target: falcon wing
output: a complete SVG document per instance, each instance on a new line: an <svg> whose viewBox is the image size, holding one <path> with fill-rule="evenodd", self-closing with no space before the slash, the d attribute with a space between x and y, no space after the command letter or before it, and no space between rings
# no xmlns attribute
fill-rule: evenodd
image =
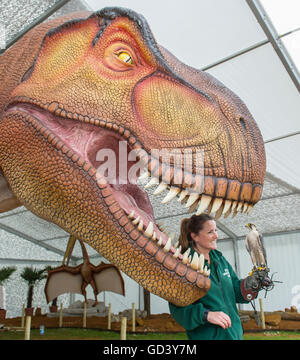
<svg viewBox="0 0 300 360"><path fill-rule="evenodd" d="M97 290L97 294L103 291L109 291L125 296L125 291L124 280L118 268L111 264L106 264L102 263L97 266L93 266L93 276L96 284Z"/></svg>
<svg viewBox="0 0 300 360"><path fill-rule="evenodd" d="M248 242L248 236L247 234L245 241L245 245L246 249L250 255L250 250Z"/></svg>
<svg viewBox="0 0 300 360"><path fill-rule="evenodd" d="M262 253L264 259L264 263L267 267L267 257L265 248L264 243L264 242L263 238L261 234L259 234L259 240L261 247L261 249L260 249Z"/></svg>
<svg viewBox="0 0 300 360"><path fill-rule="evenodd" d="M82 277L80 273L80 266L75 267L63 266L58 267L48 271L48 275L44 290L45 292L47 303L48 303L60 295L66 293L75 293L82 294L81 288L82 282Z"/></svg>
<svg viewBox="0 0 300 360"><path fill-rule="evenodd" d="M258 233L253 231L251 231L247 234L245 242L246 248L249 254L250 254L251 260L254 266L258 266L259 264L259 260L257 257L261 247L259 241L258 237Z"/></svg>

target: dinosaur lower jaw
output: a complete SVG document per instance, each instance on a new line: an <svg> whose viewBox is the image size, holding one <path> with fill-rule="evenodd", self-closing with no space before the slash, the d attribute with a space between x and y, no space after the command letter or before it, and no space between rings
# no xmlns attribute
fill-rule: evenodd
<svg viewBox="0 0 300 360"><path fill-rule="evenodd" d="M112 194L137 230L147 238L150 244L153 242L157 245L157 252L160 247L166 253L170 253L175 258L181 261L183 260L183 254L179 251L182 250L172 244L173 238L168 237L156 223L154 218L153 211L151 204L146 193L141 191L140 189L135 186L129 185L118 185L120 186L111 185ZM183 262L189 266L191 259L188 258L188 252ZM140 200L144 200L143 206L140 206ZM203 268L201 268L201 273L203 273ZM197 270L199 267L193 267Z"/></svg>

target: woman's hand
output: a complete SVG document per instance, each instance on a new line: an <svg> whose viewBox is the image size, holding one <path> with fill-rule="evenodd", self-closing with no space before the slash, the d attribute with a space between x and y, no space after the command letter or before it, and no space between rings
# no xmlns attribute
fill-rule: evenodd
<svg viewBox="0 0 300 360"><path fill-rule="evenodd" d="M228 329L226 328L231 327L231 320L229 316L223 312L215 312L209 311L207 315L207 321L210 323L221 326L224 329Z"/></svg>

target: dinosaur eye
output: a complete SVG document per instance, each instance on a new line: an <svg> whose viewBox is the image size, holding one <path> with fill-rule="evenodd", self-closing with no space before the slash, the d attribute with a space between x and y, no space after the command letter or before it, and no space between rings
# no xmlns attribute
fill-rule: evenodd
<svg viewBox="0 0 300 360"><path fill-rule="evenodd" d="M129 53L125 52L126 51L121 51L121 52L117 54L117 57L122 61L128 64L133 64L133 60Z"/></svg>
<svg viewBox="0 0 300 360"><path fill-rule="evenodd" d="M128 45L118 41L113 43L105 49L103 56L103 60L105 65L110 69L117 72L123 72L130 71L134 70L138 63L137 58L136 52Z"/></svg>

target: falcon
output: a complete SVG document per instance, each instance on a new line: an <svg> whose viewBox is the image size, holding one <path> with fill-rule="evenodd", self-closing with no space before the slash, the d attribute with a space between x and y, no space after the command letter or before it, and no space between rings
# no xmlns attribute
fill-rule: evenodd
<svg viewBox="0 0 300 360"><path fill-rule="evenodd" d="M249 223L245 226L250 230L246 237L245 242L246 248L250 255L253 264L255 268L266 268L267 266L267 262L266 253L264 245L262 236L257 230L256 226L251 223Z"/></svg>

